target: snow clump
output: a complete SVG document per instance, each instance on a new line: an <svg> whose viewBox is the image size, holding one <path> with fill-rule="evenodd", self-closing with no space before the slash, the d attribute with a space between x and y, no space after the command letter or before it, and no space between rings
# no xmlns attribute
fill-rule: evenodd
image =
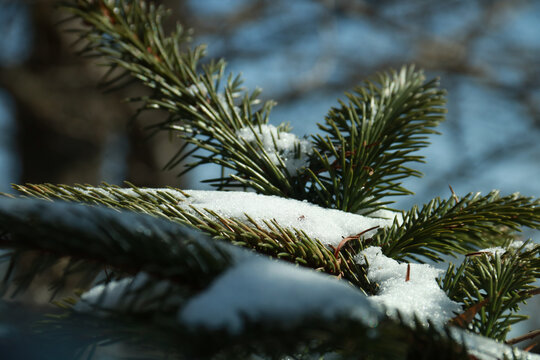
<svg viewBox="0 0 540 360"><path fill-rule="evenodd" d="M248 143L257 144L257 137L261 142L263 148L274 165L281 166L280 158L281 159L290 175L295 176L301 168L307 166L308 162L308 157L312 152L312 145L310 141L306 139L301 139L291 133L281 131L276 127L272 125L257 125L252 128L246 127L239 129L236 133L239 137Z"/></svg>
<svg viewBox="0 0 540 360"><path fill-rule="evenodd" d="M435 324L442 325L462 310L459 304L449 299L447 295L439 286L436 279L443 271L426 264L412 264L400 263L383 255L380 247L368 247L357 255L356 261L363 266L367 260L368 270L367 276L370 281L380 284L378 295L371 296L370 300L387 308L388 315L393 316L398 312L406 319L412 322L414 315L426 325L428 319ZM406 282L407 267L410 266L410 278Z"/></svg>
<svg viewBox="0 0 540 360"><path fill-rule="evenodd" d="M224 218L237 220L249 226L253 226L248 217L252 219L260 226L266 229L270 228L264 223L277 222L281 228L302 231L311 238L315 238L327 245L337 246L345 237L354 236L363 232L362 238L373 237L379 228L391 226L394 220L401 221L401 214L388 211L377 214L385 217L373 217L350 213L334 209L324 208L305 201L239 191L176 190L169 188L141 188L136 190L115 188L113 192L103 188L81 188L80 191L89 194L96 192L115 198L115 193L120 193L132 196L138 196L142 193L152 195L166 194L177 203L160 205L166 208L172 206L182 209L198 217L213 217L212 212ZM369 228L374 228L366 233Z"/></svg>
<svg viewBox="0 0 540 360"><path fill-rule="evenodd" d="M217 330L226 329L229 333L237 334L241 332L246 322L255 322L270 320L279 324L293 326L305 319L316 315L326 318L332 318L340 314L344 314L362 321L366 326L375 327L383 313L379 305L370 302L366 296L345 282L320 273L283 262L256 257L254 259L237 265L218 277L207 290L191 299L178 313L179 322L192 327L201 327Z"/></svg>
<svg viewBox="0 0 540 360"><path fill-rule="evenodd" d="M368 229L376 227L386 227L392 225L393 219L389 218L375 218L349 213L334 209L326 209L308 202L274 196L261 195L247 192L235 192L184 190L185 194L190 195L176 205L197 216L201 216L193 208L202 212L209 210L225 218L233 218L241 221L250 226L254 226L248 220L247 215L261 226L266 227L263 223L275 220L282 228L295 229L302 231L311 238L315 238L327 245L337 246L343 238L361 233ZM376 233L377 229L373 229L362 236L368 238Z"/></svg>

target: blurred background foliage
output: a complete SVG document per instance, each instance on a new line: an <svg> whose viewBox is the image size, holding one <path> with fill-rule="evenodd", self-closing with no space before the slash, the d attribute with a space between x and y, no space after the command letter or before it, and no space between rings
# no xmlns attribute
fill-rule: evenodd
<svg viewBox="0 0 540 360"><path fill-rule="evenodd" d="M177 21L194 29L196 43L207 43L210 57L226 57L231 72L242 72L248 88L263 87L263 96L279 101L272 115L273 123L290 122L298 136L317 132L315 125L346 91L374 72L414 62L431 76L441 76L443 87L449 90L449 119L440 129L444 135L435 138L432 146L424 151L428 163L422 167L425 179L410 179L417 196L397 199L401 208L449 193L446 186L451 183L457 193L498 189L505 193L517 191L532 195L540 193L540 159L540 3L536 1L497 1L469 0L439 1L412 0L406 2L394 0L375 1L303 0L162 0L163 4L173 10L169 25ZM22 1L0 0L0 25L3 36L0 40L0 91L1 163L3 168L0 189L6 192L10 182L82 182L97 183L103 180L118 184L127 179L139 185L180 185L192 188L202 187L198 180L220 170L210 167L189 178L177 179L174 174L160 171L173 148L166 137L146 138L143 120L127 125L134 108L120 100L125 97L145 90L128 88L119 93L103 94L96 86L102 70L94 61L77 57L70 45L74 39L55 25L66 14L56 11L49 0ZM154 118L161 115L153 113L145 115Z"/></svg>
<svg viewBox="0 0 540 360"><path fill-rule="evenodd" d="M263 87L263 97L276 99L278 103L271 116L273 125L290 121L297 136L317 132L316 124L346 91L374 72L412 62L426 70L428 77L439 76L449 93L448 120L439 129L443 135L432 138L433 145L421 151L428 159L420 168L426 177L408 181L406 186L416 192L416 196L397 199L397 207L407 209L414 203L424 203L436 196L449 196L449 183L460 196L471 191L498 189L504 194L517 191L533 197L540 194L540 2L533 0L409 0L158 0L172 10L169 27L177 21L195 30L195 42L208 44L210 57L225 57L232 72L242 72L248 88ZM219 176L219 169L211 166L192 172L189 178L177 179L175 171L165 172L161 169L178 145L164 134L149 138L143 127L162 113L146 113L136 122L128 122L137 108L121 99L146 90L132 86L115 93L105 94L95 86L104 71L94 61L77 57L70 45L76 39L56 25L66 15L54 9L54 0L0 0L0 96L0 191L9 191L9 183L41 182L98 184L101 180L120 185L125 179L139 186L176 186L184 188L204 188L200 179ZM540 317L534 316L527 326L540 328ZM40 302L39 295L32 294L33 301ZM525 311L534 315L536 306Z"/></svg>

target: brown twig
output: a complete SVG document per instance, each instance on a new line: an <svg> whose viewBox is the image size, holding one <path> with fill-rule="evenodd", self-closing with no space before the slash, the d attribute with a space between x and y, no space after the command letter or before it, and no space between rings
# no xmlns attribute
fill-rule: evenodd
<svg viewBox="0 0 540 360"><path fill-rule="evenodd" d="M458 202L459 204L459 199L453 189L451 185L448 185L452 194L452 196L454 199L457 205Z"/></svg>
<svg viewBox="0 0 540 360"><path fill-rule="evenodd" d="M155 60L161 63L162 61L161 57L158 56L154 51L151 46L147 46L147 48L146 48L148 52L149 53L155 57L153 58L157 59Z"/></svg>
<svg viewBox="0 0 540 360"><path fill-rule="evenodd" d="M339 253L342 248L348 241L358 239L364 234L372 230L379 228L379 226L378 225L371 228L365 230L355 235L346 237L341 241L335 249L334 251L334 255L337 259Z"/></svg>
<svg viewBox="0 0 540 360"><path fill-rule="evenodd" d="M534 330L524 335L522 335L506 341L506 344L513 345L526 340L532 339L538 336L540 336L540 329L536 330Z"/></svg>
<svg viewBox="0 0 540 360"><path fill-rule="evenodd" d="M330 168L337 170L341 169L341 165L339 163L339 159L336 159L330 164ZM346 151L345 153L345 157L350 157L350 156L355 154L357 152L353 151ZM325 169L321 169L316 172L317 174L321 173L325 171ZM354 168L354 165L353 166Z"/></svg>
<svg viewBox="0 0 540 360"><path fill-rule="evenodd" d="M115 20L110 11L103 1L104 0L100 0L99 2L99 6L102 13L105 17L107 17L111 24L115 24Z"/></svg>
<svg viewBox="0 0 540 360"><path fill-rule="evenodd" d="M540 293L540 287L537 287L537 288L526 290L521 291L517 294L522 295L532 295L530 296L539 295Z"/></svg>
<svg viewBox="0 0 540 360"><path fill-rule="evenodd" d="M380 141L376 141L369 144L368 145L366 141L364 141L363 144L363 146L367 149L375 146L380 144Z"/></svg>
<svg viewBox="0 0 540 360"><path fill-rule="evenodd" d="M458 223L460 224L455 224L444 226L445 229L449 229L460 228L466 225L463 223Z"/></svg>
<svg viewBox="0 0 540 360"><path fill-rule="evenodd" d="M483 307L489 302L489 298L486 298L478 303L473 305L464 312L451 319L450 323L464 328L470 323L478 312Z"/></svg>
<svg viewBox="0 0 540 360"><path fill-rule="evenodd" d="M408 262L407 267L406 276L405 280L407 283L410 279L410 265Z"/></svg>

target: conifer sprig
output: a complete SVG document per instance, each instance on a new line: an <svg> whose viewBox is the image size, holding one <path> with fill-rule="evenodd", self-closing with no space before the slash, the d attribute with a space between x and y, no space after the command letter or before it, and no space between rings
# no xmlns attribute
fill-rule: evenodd
<svg viewBox="0 0 540 360"><path fill-rule="evenodd" d="M540 276L540 245L535 245L530 249L526 249L526 244L518 248L511 248L507 246L505 250L493 250L474 253L466 257L464 262L457 268L451 263L445 275L440 281L441 286L451 299L462 304L466 312L470 312L471 319L457 318L456 324L470 329L476 333L499 340L504 340L512 325L528 318L528 316L518 314L519 306L532 296L531 290L539 289L533 285Z"/></svg>
<svg viewBox="0 0 540 360"><path fill-rule="evenodd" d="M172 280L192 292L202 289L219 274L233 263L232 252L233 248L217 241L212 241L178 224L146 215L129 212L120 212L100 207L85 206L81 204L25 199L14 199L0 198L0 233L4 235L1 240L1 247L15 250L9 258L11 263L4 279L5 284L16 283L13 295L29 286L32 280L42 272L56 264L61 257L70 257L70 262L64 269L62 278L55 280L55 291L61 290L65 279L73 274L82 273L91 279L96 276L96 272L107 267L124 276L144 271L162 280ZM43 255L34 259L34 263L28 268L17 269L16 278L12 278L14 267L22 253L31 250L38 250Z"/></svg>
<svg viewBox="0 0 540 360"><path fill-rule="evenodd" d="M435 356L444 348L447 360L467 358L466 347L445 329L406 324L399 319L382 318L378 321L375 334L364 318L352 315L330 318L314 313L297 323L283 325L261 322L247 323L243 332L237 335L208 330L187 328L175 320L176 308L186 302L181 301L170 308L155 303L156 298L146 293L156 292L156 279L173 282L176 286L168 288L163 303L173 296L186 300L196 292L205 288L239 257L233 248L190 232L171 222L139 214L122 212L78 204L22 199L0 199L0 227L4 235L2 247L50 252L52 261L68 254L80 265L66 268L66 274L93 269L107 263L117 270L116 276L134 275L139 271L148 272L155 280L127 288L122 292L115 291L115 308L106 307L107 292L94 306L96 311L109 310L106 318L70 310L77 300L67 299L65 304L66 314L54 317L40 325L45 336L66 341L76 341L90 348L90 353L80 352L91 359L96 346L119 342L136 346L144 345L146 350L158 351L156 359L167 355L180 358L184 356L247 356L251 354L263 354L274 356L295 353L299 356L318 353L333 352L346 357L376 356L380 358ZM24 283L29 283L30 279L53 262L41 256L36 267L21 275ZM105 279L105 285L110 283L111 279ZM157 305L160 311L153 311ZM388 340L393 344L389 349Z"/></svg>
<svg viewBox="0 0 540 360"><path fill-rule="evenodd" d="M260 105L259 90L249 93L242 89L242 79L238 76L225 76L225 63L222 59L203 62L206 51L203 45L189 49L190 35L179 25L171 35L165 35L161 19L167 14L164 8L144 1L112 0L81 0L74 2L63 2L63 7L83 21L89 28L76 30L86 43L80 53L84 55L102 58L113 74L120 71L120 75L105 79L104 84L110 87L121 85L120 81L127 77L135 78L152 90L151 94L130 99L143 103L141 110L156 109L165 110L169 115L165 121L154 124L152 128L173 131L186 142L171 159L166 166L170 170L190 157L196 161L185 165L184 173L200 165L213 163L232 170L231 176L210 181L219 188L226 186L248 186L261 193L292 197L298 187L295 173L288 170L285 164L287 159L276 144L286 127L279 127L273 136L274 148L267 146L261 138L261 126L268 123L273 101L268 101ZM300 156L298 148L293 150L289 157ZM243 137L238 133L242 128L247 135ZM206 150L206 154L201 154L197 150ZM245 137L254 138L254 141L247 141Z"/></svg>
<svg viewBox="0 0 540 360"><path fill-rule="evenodd" d="M43 199L76 202L138 212L159 217L200 230L213 237L283 260L322 271L332 275L341 277L358 286L367 293L373 293L374 287L365 275L364 269L353 261L354 254L345 249L335 254L333 250L299 230L284 228L274 221L268 221L263 224L257 223L246 214L247 224L243 219L225 218L211 211L193 209L196 213L178 205L190 196L177 189L169 189L183 195L177 196L170 191L148 190L132 186L129 190L105 184L99 187L79 185L75 186L44 184L30 184L25 186L21 185L14 185L15 189L25 196Z"/></svg>
<svg viewBox="0 0 540 360"><path fill-rule="evenodd" d="M319 359L335 358L348 359L369 358L373 357L381 360L432 358L447 360L470 360L466 347L458 337L453 335L446 329L438 329L434 327L425 327L418 323L412 326L395 319L384 319L377 324L377 331L363 323L361 319L348 316L340 316L330 319L314 314L300 323L292 323L285 326L270 323L266 326L256 323L246 325L245 331L238 335L217 331L192 331L161 317L149 317L136 314L125 315L120 318L106 319L73 312L43 323L44 335L52 340L83 343L80 359L94 359L93 354L99 349L119 342L137 350L138 354L143 350L149 354L144 359L227 359L272 358L311 359L315 353ZM522 354L517 352L515 359L520 359Z"/></svg>
<svg viewBox="0 0 540 360"><path fill-rule="evenodd" d="M444 118L444 92L435 80L426 82L423 73L408 66L397 72L381 73L352 92L327 114L321 135L312 136L311 142L293 137L286 125L268 126L271 101L260 104L259 91L245 92L240 77L226 76L224 60L205 60L205 46L190 47L190 33L179 26L168 36L161 25L165 9L143 1L117 0L73 0L63 2L64 7L84 23L77 31L84 42L81 55L99 57L110 70L102 83L111 90L135 79L150 89L150 93L130 100L142 102L142 109L166 110L169 118L151 127L174 132L186 142L165 166L172 169L192 157L195 162L184 165L186 171L210 162L228 169L221 178L206 180L218 188L247 187L263 194L306 200L324 207L369 214L389 203L388 196L410 194L399 182L405 177L422 175L408 164L423 161L414 151L427 145L427 138ZM24 291L38 274L66 255L71 258L61 278L52 284L59 290L68 275L75 273L93 276L105 266L114 269L113 278L104 279L104 287L142 272L153 278L143 289L126 289L120 302L133 311L162 280L172 284L166 292L186 301L197 292L207 290L234 262L240 250L186 230L182 225L200 229L208 235L277 258L344 278L371 295L377 287L368 281L364 267L356 264L351 250L373 245L381 246L384 254L394 259L440 260L443 254L467 253L489 245L502 245L519 226L540 227L540 201L515 194L501 198L497 192L484 196L470 194L462 198L438 199L407 212L389 228L381 229L373 238L344 242L335 250L295 229L285 229L277 222L227 218L209 210L178 206L189 196L185 193L137 188L125 189L107 185L99 187L43 184L14 187L24 195L43 200L0 199L0 246L13 250L8 256L11 266L3 284L17 283L17 290ZM326 319L317 312L309 313L299 322L283 325L269 321L247 322L239 336L209 329L188 329L178 322L171 308L162 307L155 312L125 314L123 306L111 312L121 327L98 325L103 320L72 312L51 326L58 335L67 336L67 325L89 325L90 342L124 340L157 342L157 348L169 348L174 356L198 357L190 353L190 346L215 356L263 354L276 357L306 349L306 353L335 351L345 357L409 358L434 357L443 354L450 359L465 357L463 342L456 342L451 329L409 323L377 313L379 324L367 324L355 314ZM470 325L475 332L503 340L510 325L522 319L515 311L531 294L532 282L539 277L539 248L468 257L457 270L452 265L440 284L452 299L477 312ZM26 249L43 254L13 279L15 262ZM97 306L104 305L107 293ZM76 302L68 299L68 309Z"/></svg>
<svg viewBox="0 0 540 360"><path fill-rule="evenodd" d="M335 317L322 316L318 313L306 314L302 322L268 323L261 321L247 321L241 334L191 328L178 321L177 311L193 296L205 289L222 273L237 263L257 255L241 252L231 246L206 238L202 234L190 231L173 222L127 211L114 211L103 207L44 200L1 198L0 203L0 229L3 234L2 247L14 249L15 256L22 250L32 250L40 252L32 267L23 272L19 269L16 280L9 273L4 280L5 286L16 282L20 291L24 291L33 278L65 256L71 256L71 261L64 270L63 279L71 275L89 273L90 280L106 266L114 277L103 279L104 292L93 302L68 298L58 304L67 311L36 324L36 329L41 329L45 337L62 342L76 342L82 347L78 355L92 358L97 347L120 342L149 350L159 359L167 355L175 358L216 356L243 357L253 354L263 354L274 356L296 353L300 356L316 352L336 351L346 357L354 357L375 354L380 358L395 358L396 354L418 353L433 354L442 347L448 348L448 359L463 359L466 355L465 348L439 329L406 324L399 319L384 318L381 313L371 314L378 319L376 337L367 335L374 323L367 323L365 318L345 313ZM389 337L394 345L391 349L378 342ZM130 277L143 272L150 276L136 277L130 284ZM107 286L127 280L127 286ZM51 284L58 287L60 282L56 280Z"/></svg>
<svg viewBox="0 0 540 360"><path fill-rule="evenodd" d="M423 157L412 153L428 145L428 135L436 133L433 129L444 119L445 91L438 88L438 80L426 82L423 73L411 66L402 68L399 72L383 73L355 88L354 92L346 94L348 102L340 101L340 107L332 108L326 117L324 125L319 124L319 128L327 134L313 136L316 147L315 157L310 168L312 187L318 198L314 202L347 211L369 213L375 211L391 201L380 201L387 196L413 194L401 186L400 180L409 176L421 176L421 173L406 166L410 162L423 162Z"/></svg>
<svg viewBox="0 0 540 360"><path fill-rule="evenodd" d="M203 164L213 163L229 170L223 177L205 180L218 188L247 187L263 194L307 200L320 206L348 211L370 213L390 202L382 197L412 193L402 187L399 180L408 176L420 176L419 172L407 167L406 163L422 161L422 157L411 153L427 144L427 135L434 133L433 127L444 119L444 91L438 89L437 81L425 82L424 75L412 67L405 67L399 72L383 73L347 94L348 103L340 102L340 107L331 110L321 128L327 135L313 135L313 143L303 139L290 140L292 135L284 124L274 127L267 125L273 102L269 101L259 106L259 90L249 93L241 88L242 78L229 76L225 82L225 62L221 60L202 62L206 52L202 45L189 50L189 34L179 26L170 36L165 36L161 22L166 10L143 1L81 0L75 2L65 2L63 6L90 27L79 32L86 44L80 53L103 58L113 73L120 68L120 75L104 81L107 86L114 86L127 77L135 78L151 89L152 94L131 99L143 102L143 109L160 109L169 112L169 117L153 127L173 131L186 142L165 166L169 169L184 164L184 173ZM283 148L284 137L295 143ZM196 159L185 165L187 159Z"/></svg>
<svg viewBox="0 0 540 360"><path fill-rule="evenodd" d="M410 210L404 213L402 222L396 222L389 228L381 229L373 238L373 243L382 247L384 254L395 259L411 258L418 260L422 257L438 261L442 260L441 254L451 255L457 253L463 254L488 246L501 244L508 239L508 231L519 231L521 225L536 229L540 228L540 200L515 194L501 197L498 191L493 191L485 196L471 193L460 199L453 197L443 200L437 198L432 200L420 209L415 206Z"/></svg>

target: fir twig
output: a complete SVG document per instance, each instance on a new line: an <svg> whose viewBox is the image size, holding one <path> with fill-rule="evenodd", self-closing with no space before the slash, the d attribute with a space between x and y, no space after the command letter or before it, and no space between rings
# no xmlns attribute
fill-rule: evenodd
<svg viewBox="0 0 540 360"><path fill-rule="evenodd" d="M172 222L140 214L115 211L101 207L91 207L78 204L25 199L10 199L0 198L0 232L4 233L0 244L3 248L14 249L10 261L14 265L22 252L29 250L38 250L41 254L28 269L20 270L13 279L14 266L10 266L4 278L5 286L14 282L18 285L14 292L24 291L34 278L46 269L54 265L61 257L71 257L70 263L65 267L62 279L56 281L56 290L60 289L66 277L75 273L88 273L93 276L105 266L112 266L118 273L132 275L144 270L157 278L172 281L191 291L197 291L205 286L232 263L233 259L230 254L234 249L222 243L210 240L201 235Z"/></svg>
<svg viewBox="0 0 540 360"><path fill-rule="evenodd" d="M501 197L498 191L494 191L485 196L470 193L455 203L454 195L446 200L434 199L420 209L415 206L410 210L404 213L402 223L395 222L390 228L381 229L373 238L376 244L382 246L384 254L395 259L409 258L418 259L418 255L438 261L442 260L440 254L466 253L481 248L500 244L509 239L508 231L519 231L521 225L533 228L540 228L540 201L536 199L522 196L517 194Z"/></svg>
<svg viewBox="0 0 540 360"><path fill-rule="evenodd" d="M178 204L185 201L190 196L177 189L150 190L134 187L124 189L106 184L99 187L84 185L73 186L45 184L29 184L25 186L14 184L14 189L27 196L51 200L60 200L86 203L139 212L163 218L198 229L213 237L227 241L235 245L246 247L267 255L308 267L321 270L329 274L343 278L358 286L368 293L372 293L374 288L367 278L364 269L355 263L351 252L342 250L336 254L329 248L316 239L311 238L301 231L294 229L284 229L275 222L260 224L246 215L247 224L239 219L224 218L209 210L202 211L194 208L189 211Z"/></svg>
<svg viewBox="0 0 540 360"><path fill-rule="evenodd" d="M500 250L493 252L485 252L480 255L465 258L464 262L457 268L451 264L440 282L441 286L452 300L462 303L466 311L457 318L456 324L471 329L477 333L500 340L504 340L512 325L527 318L527 316L516 314L519 309L519 305L527 300L537 289L533 284L540 276L540 246L536 245L531 250L526 250L524 245L517 249L507 247L502 255Z"/></svg>
<svg viewBox="0 0 540 360"><path fill-rule="evenodd" d="M310 201L321 206L355 212L371 213L389 203L384 197L412 193L401 186L399 180L409 176L421 176L419 172L406 166L411 162L422 162L422 157L412 153L428 144L427 137L444 118L444 91L440 90L436 80L425 82L423 73L406 66L398 72L382 73L347 95L348 103L340 102L340 107L332 109L320 127L327 135L314 135L312 145L308 140L292 139L285 124L272 128L267 125L273 103L269 101L258 107L260 90L249 94L241 88L242 78L229 76L224 82L225 64L223 60L210 61L202 65L205 49L202 45L189 50L190 36L180 26L169 36L164 35L161 22L166 10L143 1L99 1L82 0L75 2L65 2L64 7L90 27L78 30L86 43L80 53L103 58L110 69L120 69L120 75L107 80L105 84L114 88L127 74L152 89L152 94L131 99L143 102L143 109L162 109L170 114L165 121L155 124L155 128L174 131L186 142L167 164L166 168L173 168L189 159L196 159L186 164L183 173L204 164L213 163L230 170L220 178L205 180L218 188L249 187L260 193ZM287 137L288 149L279 146L282 137ZM205 149L206 155L197 151Z"/></svg>
<svg viewBox="0 0 540 360"><path fill-rule="evenodd" d="M213 163L231 170L232 174L226 178L212 179L212 183L219 188L226 186L248 186L261 193L289 197L293 197L299 186L297 175L286 167L287 157L298 157L300 149L284 154L275 142L288 130L283 125L276 129L273 149L263 142L261 127L268 123L270 111L274 103L268 101L259 106L260 89L249 93L242 89L242 79L238 76L225 78L225 63L222 59L203 62L206 52L204 44L190 49L190 32L177 25L176 30L167 36L163 30L162 19L167 13L164 8L144 1L81 0L62 2L63 8L82 20L86 28L75 30L86 43L79 54L104 59L104 65L114 71L121 71L119 76L105 79L104 86L112 88L123 85L119 82L127 75L141 82L153 91L150 95L135 97L129 100L142 102L142 110L159 109L170 113L167 119L150 127L174 132L186 142L166 165L167 170L184 163L185 169L181 174L203 164ZM204 150L211 155L202 155L197 150ZM243 129L246 136L242 137L238 132ZM196 161L185 164L188 158ZM255 139L246 141L246 137Z"/></svg>
<svg viewBox="0 0 540 360"><path fill-rule="evenodd" d="M390 201L380 201L387 196L411 194L409 190L402 187L399 180L409 176L421 176L420 172L406 166L411 162L422 162L424 157L412 154L418 149L426 146L429 134L437 133L432 129L444 120L445 91L438 89L438 80L425 82L424 74L411 66L402 68L399 72L381 73L354 89L353 93L346 94L348 102L340 102L340 107L332 109L325 118L326 123L318 126L328 135L315 135L314 140L316 147L315 156L309 172L314 202L347 211L369 213L377 210Z"/></svg>

